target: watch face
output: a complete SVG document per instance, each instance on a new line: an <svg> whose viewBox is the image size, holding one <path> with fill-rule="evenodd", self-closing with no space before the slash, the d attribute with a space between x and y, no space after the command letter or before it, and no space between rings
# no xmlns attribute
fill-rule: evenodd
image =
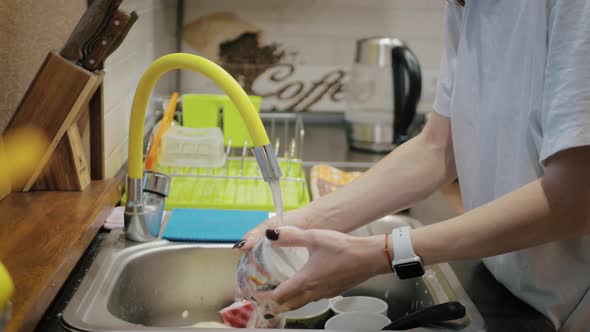
<svg viewBox="0 0 590 332"><path fill-rule="evenodd" d="M409 262L407 263L399 264L394 267L396 273L400 279L406 279L418 277L424 275L425 271L421 263L417 262Z"/></svg>

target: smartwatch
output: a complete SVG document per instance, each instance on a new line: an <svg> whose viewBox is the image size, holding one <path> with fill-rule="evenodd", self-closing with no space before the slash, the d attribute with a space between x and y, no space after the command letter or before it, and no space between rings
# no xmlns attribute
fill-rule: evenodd
<svg viewBox="0 0 590 332"><path fill-rule="evenodd" d="M411 227L407 226L406 227L394 228L391 234L391 239L393 251L392 270L397 274L400 279L408 279L422 276L425 272L421 258L414 253L411 238Z"/></svg>

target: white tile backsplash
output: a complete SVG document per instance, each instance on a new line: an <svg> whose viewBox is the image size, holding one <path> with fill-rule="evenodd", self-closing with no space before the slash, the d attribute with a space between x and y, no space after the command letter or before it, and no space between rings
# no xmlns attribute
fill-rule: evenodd
<svg viewBox="0 0 590 332"><path fill-rule="evenodd" d="M105 155L108 156L114 152L128 135L129 121L131 107L133 96L133 94L130 90L124 98L116 105L110 109L105 114L105 123L107 127L107 135L105 135Z"/></svg>
<svg viewBox="0 0 590 332"><path fill-rule="evenodd" d="M104 88L105 126L105 136L106 176L114 176L127 159L128 132L130 111L135 89L142 75L147 68L157 57L175 51L176 43L175 29L176 21L176 1L170 0L128 0L122 3L121 8L129 12L133 10L137 12L139 19L132 28L125 40L116 52L111 55L105 65L106 74ZM162 95L166 96L174 90L175 78L173 73L164 75L159 81L152 95ZM148 113L152 110L148 109Z"/></svg>

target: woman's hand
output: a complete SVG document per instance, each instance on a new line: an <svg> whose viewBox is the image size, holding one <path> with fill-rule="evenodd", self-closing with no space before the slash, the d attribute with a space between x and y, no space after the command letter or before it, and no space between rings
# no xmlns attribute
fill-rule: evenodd
<svg viewBox="0 0 590 332"><path fill-rule="evenodd" d="M252 249L256 243L264 237L266 230L278 228L278 218L275 216L263 222L248 232L241 241L237 242L234 247L246 252ZM290 211L284 214L283 219L280 226L294 226L302 229L306 229L312 218L313 220L311 209L308 205L306 207Z"/></svg>
<svg viewBox="0 0 590 332"><path fill-rule="evenodd" d="M306 247L310 253L309 259L305 266L292 277L271 291L258 293L256 299L275 303L277 308L274 314L296 309L310 302L339 295L344 291L359 284L372 277L380 274L391 273L391 266L385 251L385 235L366 237L354 237L334 231L326 230L304 230L293 228L280 228L265 230L266 237L273 241L273 245L287 247Z"/></svg>

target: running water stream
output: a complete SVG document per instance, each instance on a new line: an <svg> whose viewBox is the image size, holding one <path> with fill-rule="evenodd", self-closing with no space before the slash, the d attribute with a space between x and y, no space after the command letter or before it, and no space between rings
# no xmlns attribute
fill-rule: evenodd
<svg viewBox="0 0 590 332"><path fill-rule="evenodd" d="M277 221L275 227L279 227L282 223L283 219L283 205L281 189L280 184L280 180L275 180L277 181L271 182L269 184L273 199Z"/></svg>

